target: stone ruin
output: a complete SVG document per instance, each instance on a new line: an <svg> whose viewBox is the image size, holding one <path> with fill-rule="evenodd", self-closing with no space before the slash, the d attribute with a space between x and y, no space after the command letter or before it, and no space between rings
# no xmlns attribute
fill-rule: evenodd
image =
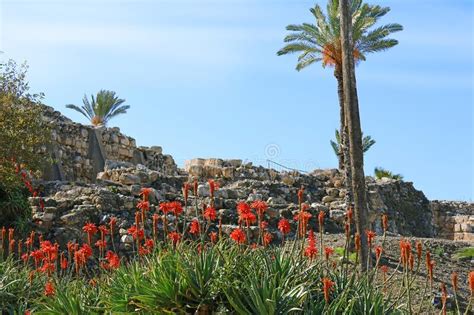
<svg viewBox="0 0 474 315"><path fill-rule="evenodd" d="M132 224L141 187L154 188L150 198L152 210L162 201L182 200L181 188L186 181L199 180L198 192L205 203L209 204L209 191L207 180L211 178L217 181L220 187L216 192L215 207L222 214L224 231L229 232L237 221L236 204L240 201L265 200L269 205L268 216L269 226L275 231L278 220L282 217L292 218L297 210L297 190L303 185L305 189L305 199L315 220L320 210L326 212L325 232L342 232L346 206L344 202L345 190L342 184L342 175L337 169L316 170L306 175L295 171L280 171L244 162L238 159L193 159L186 162L183 170L178 167L171 156L163 154L161 147L137 147L134 139L122 134L118 128L95 128L74 123L49 107L45 107L45 118L51 122L53 140L48 149L55 162L45 172L44 178L38 182L42 197L30 197L35 227L49 238L58 240L62 244L70 240L83 238L82 227L85 222L106 223L111 216L118 218L119 235L117 241L121 249L127 250L131 245L131 238L125 230ZM415 189L413 183L385 178L381 180L366 177L369 207L369 220L372 229L381 233L380 215L386 213L389 217L389 232L395 235L426 237L435 237L474 242L474 204L461 202L429 201L422 192ZM188 216L192 217L195 208L189 207ZM40 206L40 198L44 200L44 210ZM191 193L190 204L194 204Z"/></svg>

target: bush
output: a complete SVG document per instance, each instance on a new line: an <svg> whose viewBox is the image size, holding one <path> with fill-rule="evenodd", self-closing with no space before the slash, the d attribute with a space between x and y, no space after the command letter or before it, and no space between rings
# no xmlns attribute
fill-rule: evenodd
<svg viewBox="0 0 474 315"><path fill-rule="evenodd" d="M47 124L43 121L40 104L42 94L30 94L28 83L26 79L27 68L25 64L19 66L11 60L4 64L0 65L0 131L0 176L0 209L1 213L0 225L12 225L14 220L18 224L22 224L29 213L24 186L25 182L32 191L31 179L39 175L47 160L45 145L49 142L49 130Z"/></svg>
<svg viewBox="0 0 474 315"><path fill-rule="evenodd" d="M6 191L10 191L14 187L19 187L21 184L21 178L18 174L19 169L27 169L29 172L34 173L41 171L46 161L46 156L38 153L45 150L45 145L49 142L48 125L42 120L41 108L39 105L43 94L30 94L28 84L26 80L27 65L18 66L14 61L10 60L7 64L0 65L0 128L2 131L0 137L0 181Z"/></svg>

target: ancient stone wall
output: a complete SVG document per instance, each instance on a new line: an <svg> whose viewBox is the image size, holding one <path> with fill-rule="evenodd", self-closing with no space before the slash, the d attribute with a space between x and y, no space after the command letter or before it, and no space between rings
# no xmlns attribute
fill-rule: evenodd
<svg viewBox="0 0 474 315"><path fill-rule="evenodd" d="M433 224L435 227L435 233L436 237L474 242L474 203L451 201L441 201L435 200L430 203L433 214Z"/></svg>
<svg viewBox="0 0 474 315"><path fill-rule="evenodd" d="M170 175L177 174L177 167L172 157L162 153L161 147L137 147L134 139L121 133L119 128L96 128L75 123L50 107L44 106L44 118L50 122L52 142L48 149L54 162L44 171L44 180L61 180L95 182L98 173L103 171L107 160L112 160L129 162L135 165L142 164L151 169Z"/></svg>
<svg viewBox="0 0 474 315"><path fill-rule="evenodd" d="M304 200L313 216L310 224L316 224L315 220L322 210L326 215L325 228L327 232L343 232L345 213L347 209L344 199L345 193L342 174L336 169L316 170L307 175L296 171L280 171L246 163L238 159L195 159L186 161L184 170L178 169L172 157L162 153L161 147L137 147L134 139L122 134L118 128L96 128L75 123L51 108L44 106L44 117L51 123L52 141L48 149L55 162L45 172L42 192L45 208L39 207L40 197L30 198L33 212L33 218L43 232L50 233L51 237L65 240L70 236L81 237L81 225L87 220L101 222L112 213L122 221L122 226L130 225L133 219L134 206L138 200L141 187L152 187L154 191L152 200L155 207L161 200L182 200L181 189L185 181L199 180L198 193L204 204L210 204L207 179L215 179L220 187L216 193L215 206L222 215L223 224L230 226L236 222L236 206L239 201L265 200L269 205L268 222L273 229L281 217L292 219L298 210L297 191L304 186ZM429 201L422 192L415 189L413 183L385 178L378 180L366 177L369 208L369 227L380 234L382 230L380 218L383 213L389 216L389 233L410 236L429 237L436 236L449 239L474 241L474 204L462 202Z"/></svg>

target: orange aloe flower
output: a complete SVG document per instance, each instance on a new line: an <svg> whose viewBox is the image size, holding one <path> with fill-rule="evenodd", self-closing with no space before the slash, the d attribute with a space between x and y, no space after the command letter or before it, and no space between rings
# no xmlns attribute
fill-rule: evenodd
<svg viewBox="0 0 474 315"><path fill-rule="evenodd" d="M51 280L46 283L44 291L44 295L48 297L54 296L55 292L55 288L54 285Z"/></svg>
<svg viewBox="0 0 474 315"><path fill-rule="evenodd" d="M142 197L143 195L143 201L147 201L149 200L149 196L153 191L153 189L151 188L142 188L140 194Z"/></svg>
<svg viewBox="0 0 474 315"><path fill-rule="evenodd" d="M268 206L266 202L264 201L258 200L251 203L250 207L255 210L260 217L261 217L268 208Z"/></svg>
<svg viewBox="0 0 474 315"><path fill-rule="evenodd" d="M304 187L301 187L298 191L297 195L298 199L298 204L301 205L303 201Z"/></svg>
<svg viewBox="0 0 474 315"><path fill-rule="evenodd" d="M354 239L355 248L357 252L361 249L361 241L360 234L358 233L356 233Z"/></svg>
<svg viewBox="0 0 474 315"><path fill-rule="evenodd" d="M218 183L217 183L213 180L212 179L208 180L208 181L210 192L211 199L212 198L214 198L215 189L216 191L219 187Z"/></svg>
<svg viewBox="0 0 474 315"><path fill-rule="evenodd" d="M326 247L324 248L325 256L326 260L329 260L330 256L334 253L334 249L331 247Z"/></svg>
<svg viewBox="0 0 474 315"><path fill-rule="evenodd" d="M318 221L320 229L321 232L324 225L325 212L324 211L320 211L318 215Z"/></svg>
<svg viewBox="0 0 474 315"><path fill-rule="evenodd" d="M199 234L201 229L200 226L199 221L197 219L193 219L195 220L192 220L190 225L190 229L189 233L195 235L195 234Z"/></svg>
<svg viewBox="0 0 474 315"><path fill-rule="evenodd" d="M317 255L318 251L316 246L316 242L314 234L312 228L309 232L308 239L308 245L305 250L303 254L311 260Z"/></svg>
<svg viewBox="0 0 474 315"><path fill-rule="evenodd" d="M184 182L183 189L183 193L185 202L187 205L187 202L189 194L190 186L188 182L186 182L185 184Z"/></svg>
<svg viewBox="0 0 474 315"><path fill-rule="evenodd" d="M284 218L283 218L279 221L278 226L278 230L284 235L288 234L291 230L290 224L288 220Z"/></svg>
<svg viewBox="0 0 474 315"><path fill-rule="evenodd" d="M353 211L351 207L347 210L346 215L346 220L349 225L352 221L353 217Z"/></svg>
<svg viewBox="0 0 474 315"><path fill-rule="evenodd" d="M470 271L468 278L469 286L471 294L471 296L474 296L474 271Z"/></svg>
<svg viewBox="0 0 474 315"><path fill-rule="evenodd" d="M324 298L327 304L328 302L329 304L329 298L330 290L331 292L333 285L334 287L334 282L332 281L328 278L323 278L322 280L323 286Z"/></svg>
<svg viewBox="0 0 474 315"><path fill-rule="evenodd" d="M382 226L385 234L386 231L387 233L388 227L388 216L385 214L383 214L382 217Z"/></svg>
<svg viewBox="0 0 474 315"><path fill-rule="evenodd" d="M372 243L375 237L376 237L376 233L375 232L370 230L366 230L366 234L369 247L370 248L372 248Z"/></svg>
<svg viewBox="0 0 474 315"><path fill-rule="evenodd" d="M263 244L265 247L269 245L273 239L273 235L269 232L265 232L263 236Z"/></svg>
<svg viewBox="0 0 474 315"><path fill-rule="evenodd" d="M243 244L246 240L246 238L245 234L240 228L236 228L231 232L230 236L235 242L239 244Z"/></svg>
<svg viewBox="0 0 474 315"><path fill-rule="evenodd" d="M451 281L453 288L454 292L457 292L458 290L458 274L455 272L454 271L451 275Z"/></svg>
<svg viewBox="0 0 474 315"><path fill-rule="evenodd" d="M383 249L381 246L376 246L375 248L376 260L378 261L380 259Z"/></svg>

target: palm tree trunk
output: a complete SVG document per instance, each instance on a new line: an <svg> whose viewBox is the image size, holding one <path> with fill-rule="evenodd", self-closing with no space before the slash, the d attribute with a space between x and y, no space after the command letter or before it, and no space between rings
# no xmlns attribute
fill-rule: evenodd
<svg viewBox="0 0 474 315"><path fill-rule="evenodd" d="M342 69L337 64L334 71L334 75L337 81L338 94L340 109L340 132L339 130L340 137L339 150L338 154L339 166L339 170L343 170L344 168L344 153L342 148L343 140L343 133L345 125L344 102L343 86Z"/></svg>
<svg viewBox="0 0 474 315"><path fill-rule="evenodd" d="M349 140L351 165L352 183L354 198L354 209L355 213L356 229L361 238L360 263L360 267L363 272L367 269L367 251L368 253L366 233L368 212L367 207L365 185L365 178L363 166L363 159L362 136L356 85L352 41L352 26L349 0L340 0L341 24L340 22L341 36L343 76L344 104Z"/></svg>
<svg viewBox="0 0 474 315"><path fill-rule="evenodd" d="M351 207L353 202L353 198L351 177L351 168L349 152L349 148L348 133L347 128L346 117L344 109L344 96L343 81L342 68L340 65L336 65L334 74L337 80L338 84L338 93L340 109L340 139L338 156L339 160L339 170L343 172L344 178L344 185L346 189L345 202L347 208Z"/></svg>

